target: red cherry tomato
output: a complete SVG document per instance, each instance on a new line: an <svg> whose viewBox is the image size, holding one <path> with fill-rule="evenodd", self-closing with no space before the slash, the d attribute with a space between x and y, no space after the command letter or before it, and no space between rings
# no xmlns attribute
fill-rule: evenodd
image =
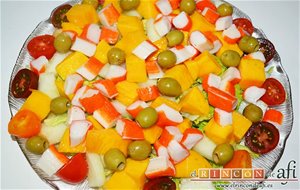
<svg viewBox="0 0 300 190"><path fill-rule="evenodd" d="M41 56L45 56L48 59L52 58L52 57L56 51L55 47L54 46L54 40L55 40L54 36L50 35L42 35L40 36L34 37L34 38L30 40L27 46L29 53L35 59Z"/></svg>
<svg viewBox="0 0 300 190"><path fill-rule="evenodd" d="M263 51L264 56L266 60L266 61L265 65L266 64L273 58L276 52L274 45L268 40L264 38L260 38L256 39L259 41L259 49L262 53Z"/></svg>
<svg viewBox="0 0 300 190"><path fill-rule="evenodd" d="M277 145L279 141L279 132L277 128L272 124L267 122L257 122L252 125L247 132L245 136L245 145L250 148L253 152L261 154L267 153L274 149Z"/></svg>
<svg viewBox="0 0 300 190"><path fill-rule="evenodd" d="M72 7L72 6L68 4L64 4L59 6L53 10L50 17L51 19L51 23L52 23L54 27L59 28L63 27L61 26L62 22L68 22L68 20L66 16L66 14Z"/></svg>
<svg viewBox="0 0 300 190"><path fill-rule="evenodd" d="M19 137L24 138L28 138L39 134L41 127L41 121L37 115L33 112L29 110L20 110L10 121L8 125L8 130L9 134Z"/></svg>
<svg viewBox="0 0 300 190"><path fill-rule="evenodd" d="M286 97L286 93L284 88L282 84L277 80L273 78L269 78L263 83L262 87L267 90L266 91L266 92L261 98L261 100L265 102L267 104L271 106L275 105L279 105L283 103L285 101Z"/></svg>
<svg viewBox="0 0 300 190"><path fill-rule="evenodd" d="M86 161L85 154L79 153L78 153L70 159L68 163L63 166L56 174L59 177L64 181L68 183L75 184L82 182L87 177L88 169L88 165Z"/></svg>
<svg viewBox="0 0 300 190"><path fill-rule="evenodd" d="M12 82L11 88L11 92L14 97L17 98L28 98L32 91L30 90L35 89L39 88L38 87L38 80L39 76L35 73L32 71L28 69L23 69L19 71L18 72Z"/></svg>
<svg viewBox="0 0 300 190"><path fill-rule="evenodd" d="M246 31L249 35L252 35L253 31L254 33L254 28L250 20L249 20L245 18L237 18L233 20L233 24L235 24L237 28L241 28Z"/></svg>
<svg viewBox="0 0 300 190"><path fill-rule="evenodd" d="M171 178L165 177L161 177L163 178L157 178L149 180L148 182L144 184L144 186L143 190L176 190L176 186L175 182L170 179Z"/></svg>

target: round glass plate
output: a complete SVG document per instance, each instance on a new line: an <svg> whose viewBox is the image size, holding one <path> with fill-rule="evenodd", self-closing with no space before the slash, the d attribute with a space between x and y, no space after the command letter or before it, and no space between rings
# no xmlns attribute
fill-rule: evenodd
<svg viewBox="0 0 300 190"><path fill-rule="evenodd" d="M282 83L285 88L287 94L287 98L284 104L274 107L283 113L284 117L283 124L279 129L280 133L280 138L278 146L271 152L253 160L253 168L265 168L265 179L269 176L279 161L284 151L287 139L292 129L293 121L293 112L291 94L291 89L288 77L282 66L280 57L278 53L276 52L275 56L269 63L266 69L273 67L273 71L271 77L278 79ZM36 168L36 163L39 158L40 157L29 152L25 148L26 139L11 137L16 140L29 163L42 180L49 184L52 188L57 189L89 189L87 181L82 182L81 184L73 185L65 183L61 181L55 176L49 177L42 171L37 167ZM41 35L46 34L53 34L54 28L51 23L50 18L39 23L37 26L29 36L25 42L20 52L11 75L10 86L13 78L19 70L28 66L32 58L29 54L26 48L27 44L31 38ZM14 98L9 89L8 100L10 111L12 116L15 115L22 105L25 99L18 99ZM241 11L235 6L234 9L233 18L239 18L241 17L250 19L251 18ZM252 36L259 38L267 38L261 29L256 28ZM65 2L72 5L77 4L80 0L72 0L68 2ZM216 0L214 1L217 5L224 1ZM248 182L244 181L243 184L249 184L254 182ZM248 188L240 188L243 189L250 189Z"/></svg>

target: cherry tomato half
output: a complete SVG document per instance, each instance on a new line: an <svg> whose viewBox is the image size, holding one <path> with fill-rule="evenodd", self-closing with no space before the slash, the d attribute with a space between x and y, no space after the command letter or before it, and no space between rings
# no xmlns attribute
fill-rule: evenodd
<svg viewBox="0 0 300 190"><path fill-rule="evenodd" d="M51 19L51 23L52 23L54 27L59 28L63 27L61 26L62 22L67 22L68 20L66 16L66 14L72 7L72 6L68 4L64 4L59 6L53 10L50 17Z"/></svg>
<svg viewBox="0 0 300 190"><path fill-rule="evenodd" d="M277 128L272 124L267 122L259 122L252 124L252 125L247 132L245 136L245 145L250 148L253 152L261 154L267 153L274 149L277 145L279 141L279 132Z"/></svg>
<svg viewBox="0 0 300 190"><path fill-rule="evenodd" d="M249 35L252 35L253 31L254 33L254 28L250 20L249 20L245 18L237 18L233 20L233 24L235 24L238 29L239 27L246 31Z"/></svg>
<svg viewBox="0 0 300 190"><path fill-rule="evenodd" d="M163 178L157 178L149 180L148 182L144 184L144 186L143 190L176 190L176 186L175 182L170 179L171 178L165 177L161 177Z"/></svg>
<svg viewBox="0 0 300 190"><path fill-rule="evenodd" d="M30 90L35 89L39 88L38 87L38 80L39 76L35 73L32 71L28 69L23 69L19 71L18 72L12 82L11 89L12 95L16 98L28 98L32 91Z"/></svg>
<svg viewBox="0 0 300 190"><path fill-rule="evenodd" d="M282 104L285 100L286 98L286 93L284 88L282 84L277 80L273 78L270 78L266 79L262 86L262 88L266 89L266 93L261 97L261 100L265 102L267 104L271 106L278 105Z"/></svg>
<svg viewBox="0 0 300 190"><path fill-rule="evenodd" d="M224 168L252 168L252 160L250 155L248 151L244 150L235 150L232 159L227 163L224 166Z"/></svg>
<svg viewBox="0 0 300 190"><path fill-rule="evenodd" d="M266 60L265 64L267 64L274 56L276 52L274 45L267 39L263 38L259 38L257 39L259 42L259 49L262 53L263 51L264 56Z"/></svg>
<svg viewBox="0 0 300 190"><path fill-rule="evenodd" d="M88 169L88 165L85 156L85 154L79 153L78 153L70 159L68 163L67 163L55 174L59 177L64 181L68 183L75 184L82 182L87 177Z"/></svg>
<svg viewBox="0 0 300 190"><path fill-rule="evenodd" d="M24 138L28 138L36 135L40 132L41 126L41 121L37 115L33 112L29 110L20 110L10 121L8 125L8 130L9 134L19 137Z"/></svg>
<svg viewBox="0 0 300 190"><path fill-rule="evenodd" d="M38 36L30 40L27 46L29 53L35 59L41 56L45 56L48 59L52 58L52 57L56 51L54 44L55 37L51 35L47 35L48 34L44 35Z"/></svg>

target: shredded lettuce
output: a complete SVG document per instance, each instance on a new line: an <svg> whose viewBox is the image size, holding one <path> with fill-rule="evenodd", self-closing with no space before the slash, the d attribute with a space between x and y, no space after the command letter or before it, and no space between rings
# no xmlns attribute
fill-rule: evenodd
<svg viewBox="0 0 300 190"><path fill-rule="evenodd" d="M63 114L57 115L52 114L48 116L49 117L45 119L44 122L47 126L53 126L53 127L57 126L62 123L65 123L67 120L67 114Z"/></svg>
<svg viewBox="0 0 300 190"><path fill-rule="evenodd" d="M213 117L214 113L214 108L215 107L211 106L208 108L210 109L208 115L204 116L202 116L198 117L195 121L194 119L194 124L197 125L198 125L202 122L204 121L208 121Z"/></svg>
<svg viewBox="0 0 300 190"><path fill-rule="evenodd" d="M197 78L191 86L191 88L195 86L198 86L202 84L202 79L201 78Z"/></svg>
<svg viewBox="0 0 300 190"><path fill-rule="evenodd" d="M237 105L236 110L239 110L239 108L241 104L241 103L243 100L243 90L242 90L240 85L238 84L237 84L234 86L235 90L235 97L236 97L238 101Z"/></svg>
<svg viewBox="0 0 300 190"><path fill-rule="evenodd" d="M220 58L216 56L214 56L214 57L217 62L221 67L221 71L220 75L222 75L227 69L227 67L223 65L223 64Z"/></svg>
<svg viewBox="0 0 300 190"><path fill-rule="evenodd" d="M176 190L180 190L180 188L181 180L183 179L179 178L172 178L173 182L174 181L176 185Z"/></svg>
<svg viewBox="0 0 300 190"><path fill-rule="evenodd" d="M260 155L251 151L247 146L240 144L236 144L234 147L235 150L245 150L249 152L250 156L254 159L260 157Z"/></svg>

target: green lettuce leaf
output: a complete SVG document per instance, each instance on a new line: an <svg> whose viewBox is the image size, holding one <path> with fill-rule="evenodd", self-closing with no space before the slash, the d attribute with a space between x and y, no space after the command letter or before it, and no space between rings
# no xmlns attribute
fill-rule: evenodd
<svg viewBox="0 0 300 190"><path fill-rule="evenodd" d="M236 110L238 110L242 101L243 101L243 91L240 86L241 85L237 84L234 86L235 90L235 97L236 97L238 101L237 105Z"/></svg>

